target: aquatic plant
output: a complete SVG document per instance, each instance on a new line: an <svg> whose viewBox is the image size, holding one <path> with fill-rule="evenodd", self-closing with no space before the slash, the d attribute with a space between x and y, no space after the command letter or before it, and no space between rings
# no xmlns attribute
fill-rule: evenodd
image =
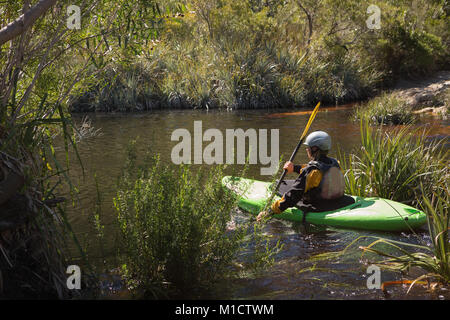
<svg viewBox="0 0 450 320"><path fill-rule="evenodd" d="M421 243L419 244L410 243L405 241L398 241L378 236L361 236L356 238L342 250L337 252L328 252L315 255L308 260L313 261L334 260L346 257L354 258L356 252L352 249L357 245L363 252L360 257L362 258L369 255L367 263L375 264L384 269L396 272L400 272L405 276L409 277L409 273L414 267L416 275L418 270L422 270L421 274L412 280L390 281L381 284L381 288L384 292L388 285L397 284L410 284L407 294L416 284L427 285L429 289L438 288L438 285L447 287L450 283L450 254L449 229L450 225L449 208L450 198L447 184L445 194L433 194L431 199L423 195L422 209L427 215L428 228L431 243L426 243L422 237L418 238ZM361 242L366 243L361 246ZM384 258L379 261L379 257Z"/></svg>
<svg viewBox="0 0 450 320"><path fill-rule="evenodd" d="M424 196L430 199L433 193L444 194L442 187L447 183L450 175L447 160L447 153L442 141L428 141L426 131L408 126L389 130L383 127L371 128L368 117L363 117L360 122L361 138L361 146L358 152L341 158L345 173L346 187L349 194L361 196L377 196L397 201L415 206L419 204Z"/></svg>
<svg viewBox="0 0 450 320"><path fill-rule="evenodd" d="M68 156L70 146L77 153L76 137L78 130L71 120L65 116L60 106L55 108L59 116L55 119L45 119L42 115L50 110L44 107L37 113L35 118L27 119L22 123L1 127L0 141L1 145L0 154L0 189L2 196L0 207L0 296L23 299L40 298L61 299L80 296L80 290L71 291L67 287L66 267L75 262L69 247L69 242L79 251L76 263L83 262L86 271L84 280L88 279L90 266L66 216L64 203L68 199L60 196L58 187L64 183L68 185L70 194L75 197L76 190L67 174L69 165L68 158L62 163L56 154L54 139L55 133L61 133L63 141L63 150L59 156ZM88 282L83 281L83 290Z"/></svg>
<svg viewBox="0 0 450 320"><path fill-rule="evenodd" d="M64 184L68 185L71 196L76 195L76 189L69 178L69 151L74 151L80 161L75 142L83 135L95 133L87 130L78 131L67 114L65 104L68 96L81 80L89 80L94 73L106 65L106 52L111 50L107 40L112 22L121 23L121 18L133 10L144 15L150 10L140 10L135 6L118 6L109 1L93 4L88 1L76 2L83 13L81 18L83 22L95 16L95 23L88 24L91 30L81 33L69 32L66 20L59 18L67 14L67 3L45 0L33 4L29 1L1 2L0 7L2 25L0 32L0 230L0 298L67 298L78 296L80 291L68 289L66 269L76 259L68 248L68 244L72 239L82 257L86 258L66 216L66 211L62 204L66 199L58 196L58 187ZM63 149L60 154L65 160L61 161L55 150L54 138L58 133L61 137ZM83 269L87 271L90 264L84 259ZM101 38L102 44L90 45ZM152 29L145 28L144 33Z"/></svg>
<svg viewBox="0 0 450 320"><path fill-rule="evenodd" d="M447 285L450 279L450 250L448 233L450 220L448 212L449 198L449 189L448 185L449 169L447 161L447 154L441 142L427 141L425 132L408 126L398 129L387 131L382 128L375 129L370 126L368 117L363 117L361 121L361 136L362 144L360 152L342 160L346 171L345 175L347 191L352 194L362 196L377 196L407 203L421 208L427 215L428 227L431 243L418 245L400 241L396 241L382 237L359 237L353 241L341 252L327 253L313 257L317 260L335 258L346 253L350 247L364 238L377 238L372 243L360 247L364 253L369 252L388 259L374 262L385 268L406 273L413 267L420 267L425 273L413 280L410 287L424 279L441 283Z"/></svg>
<svg viewBox="0 0 450 320"><path fill-rule="evenodd" d="M122 273L127 285L135 295L150 298L172 298L176 297L191 298L209 296L217 287L219 282L236 275L242 270L233 268L238 254L244 250L246 242L255 237L262 246L267 244L261 240L262 233L255 228L253 235L247 236L248 225L238 225L231 228L232 219L231 215L236 206L236 198L221 185L223 166L217 166L207 171L200 169L196 172L188 166L171 167L161 163L157 157L147 158L141 166L137 165L133 144L130 144L127 165L122 176L114 203L117 213L117 220L120 232L119 258ZM246 263L258 265L269 265L272 247L268 246L259 251Z"/></svg>
<svg viewBox="0 0 450 320"><path fill-rule="evenodd" d="M359 247L365 252L370 252L386 258L385 260L375 262L381 267L392 270L406 273L413 267L420 267L425 273L421 275L412 281L408 292L413 285L421 280L425 279L438 282L445 285L450 284L450 247L448 230L450 225L449 210L450 196L447 188L444 195L434 193L431 199L424 195L423 198L423 211L427 213L427 218L431 244L429 245L415 245L404 242L394 241L389 239L381 238L371 243L367 246ZM383 249L375 248L380 244L385 244L399 252L402 255L396 255Z"/></svg>
<svg viewBox="0 0 450 320"><path fill-rule="evenodd" d="M396 125L413 123L415 119L415 116L412 109L407 105L405 101L397 97L392 93L383 93L383 94L372 99L363 105L356 108L354 115L354 118L359 119L366 117L370 119L372 124L387 124Z"/></svg>

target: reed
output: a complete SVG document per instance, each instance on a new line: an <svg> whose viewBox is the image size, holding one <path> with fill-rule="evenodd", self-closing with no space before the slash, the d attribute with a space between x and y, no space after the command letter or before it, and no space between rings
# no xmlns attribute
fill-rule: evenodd
<svg viewBox="0 0 450 320"><path fill-rule="evenodd" d="M387 258L376 263L384 268L396 271L407 272L413 267L417 267L423 270L424 273L412 281L411 285L407 292L412 288L414 284L424 279L437 282L447 286L450 282L450 253L449 236L448 232L450 219L448 214L450 197L447 189L445 195L433 194L431 199L424 195L423 198L423 209L427 214L428 225L431 242L429 245L417 245L380 238L367 246L360 247L364 252L369 252ZM377 248L380 244L384 244L400 254L399 255Z"/></svg>
<svg viewBox="0 0 450 320"><path fill-rule="evenodd" d="M433 194L444 194L443 186L448 180L450 174L447 159L447 152L442 141L428 141L426 131L408 126L389 130L383 127L372 128L367 117L360 120L361 140L361 149L356 153L340 159L345 169L346 188L349 194L364 196L377 196L416 206L422 202L423 196L431 198Z"/></svg>
<svg viewBox="0 0 450 320"><path fill-rule="evenodd" d="M450 250L448 233L450 220L448 215L449 193L448 185L449 177L448 156L442 142L428 141L426 132L407 126L390 130L380 127L376 130L370 126L368 116L361 118L361 151L357 154L353 154L341 161L346 169L345 178L348 193L361 196L377 196L407 203L421 208L427 215L428 227L431 243L418 245L379 237L360 237L355 240L341 252L323 254L313 258L317 260L335 258L345 254L349 247L359 242L363 238L376 238L376 240L365 246L360 246L364 254L368 252L387 259L375 262L385 268L406 273L413 267L421 268L424 273L412 281L409 290L416 284L425 279L448 285L450 278Z"/></svg>
<svg viewBox="0 0 450 320"><path fill-rule="evenodd" d="M0 208L0 269L0 296L24 299L36 298L63 299L80 297L85 291L70 291L66 284L66 269L68 265L82 263L85 270L85 281L91 276L89 263L67 218L63 203L68 199L58 196L58 187L65 183L69 186L71 195L75 197L77 191L67 174L70 165L68 161L68 151L71 146L77 155L77 140L87 133L78 130L72 120L65 115L60 107L55 107L59 116L51 119L44 119L39 112L20 123L6 127L0 137L2 147L0 153L0 167L12 169L17 176L24 180L22 187L13 189L14 193L2 201ZM62 164L56 153L54 145L54 135L60 133L64 141L61 156L66 157ZM72 241L79 254L80 259L76 258L68 248ZM11 185L6 185L0 180L1 193L10 192ZM48 112L46 108L41 113Z"/></svg>

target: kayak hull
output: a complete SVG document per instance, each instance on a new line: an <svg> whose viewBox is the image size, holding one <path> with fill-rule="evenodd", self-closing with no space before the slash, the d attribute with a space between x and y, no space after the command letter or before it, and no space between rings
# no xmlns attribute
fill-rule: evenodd
<svg viewBox="0 0 450 320"><path fill-rule="evenodd" d="M338 228L345 228L366 230L387 231L407 231L419 228L426 223L427 219L425 213L410 206L390 200L377 197L363 197L351 196L355 199L355 203L336 210L323 212L311 212L306 214L305 221L312 224L330 226ZM242 209L256 215L263 209L270 196L270 183L261 181L237 177L225 176L222 181L222 185L231 191L238 197L238 206ZM304 213L299 208L291 207L278 215L274 215L275 218L291 221L295 221L302 222ZM275 196L274 201L281 197Z"/></svg>

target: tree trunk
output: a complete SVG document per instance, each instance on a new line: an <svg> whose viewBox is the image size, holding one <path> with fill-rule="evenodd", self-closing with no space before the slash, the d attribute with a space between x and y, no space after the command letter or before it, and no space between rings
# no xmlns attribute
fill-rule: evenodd
<svg viewBox="0 0 450 320"><path fill-rule="evenodd" d="M42 0L14 21L10 23L6 26L0 30L0 46L23 33L27 29L34 24L37 19L43 15L44 15L47 10L56 3L56 0Z"/></svg>

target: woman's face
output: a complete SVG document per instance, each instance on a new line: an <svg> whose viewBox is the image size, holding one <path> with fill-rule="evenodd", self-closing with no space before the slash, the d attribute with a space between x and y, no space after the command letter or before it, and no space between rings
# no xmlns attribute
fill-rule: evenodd
<svg viewBox="0 0 450 320"><path fill-rule="evenodd" d="M306 147L307 157L308 155L309 160L314 160L314 157L312 156L312 152L310 147Z"/></svg>

